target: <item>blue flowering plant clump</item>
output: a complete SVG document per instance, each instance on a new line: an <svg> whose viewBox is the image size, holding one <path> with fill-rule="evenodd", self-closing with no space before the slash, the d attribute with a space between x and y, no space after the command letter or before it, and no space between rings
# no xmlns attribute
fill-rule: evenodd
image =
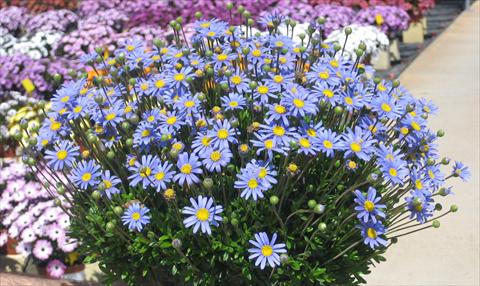
<svg viewBox="0 0 480 286"><path fill-rule="evenodd" d="M63 173L70 182L52 181L71 204L72 236L78 238L87 262L97 261L111 282L121 280L133 285L151 282L168 285L341 285L361 283L370 266L384 260L382 254L402 236L429 227L439 227L437 217L457 211L456 205L444 210L437 200L452 193L446 181L454 177L468 179L469 169L458 161L448 172L449 159L440 157L436 144L443 131L434 132L427 128L427 119L438 110L430 101L415 98L397 82L372 77L372 67L342 58L342 45L329 46L311 35L322 30L322 18L297 39L293 38L294 22L276 15L265 16L265 29L253 30L254 21L245 12L245 25L233 26L218 20L202 20L198 13L194 36L185 39L181 18L170 23L176 33L171 44L155 39L152 49L135 39L126 42L124 47L107 57L101 48L81 59L90 67L89 75L80 72L73 81L65 82L52 99L52 107L41 127L26 130L33 136L24 150L24 161L38 172ZM286 34L280 34L280 25L287 25ZM363 52L360 46L356 53L360 58Z"/></svg>

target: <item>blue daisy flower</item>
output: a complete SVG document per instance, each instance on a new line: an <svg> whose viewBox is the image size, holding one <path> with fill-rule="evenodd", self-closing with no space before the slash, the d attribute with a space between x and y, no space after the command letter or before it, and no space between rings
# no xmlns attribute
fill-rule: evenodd
<svg viewBox="0 0 480 286"><path fill-rule="evenodd" d="M71 172L73 182L81 189L86 190L90 186L95 186L98 182L97 178L100 177L100 166L96 165L93 160L85 161L81 160L77 167L73 169L72 174Z"/></svg>
<svg viewBox="0 0 480 286"><path fill-rule="evenodd" d="M224 106L225 111L234 110L243 110L246 105L246 99L242 96L236 93L230 93L228 94L230 95L221 97L222 103L223 108Z"/></svg>
<svg viewBox="0 0 480 286"><path fill-rule="evenodd" d="M455 161L455 163L453 166L452 176L459 177L464 181L468 181L470 179L471 175L469 168L459 161Z"/></svg>
<svg viewBox="0 0 480 286"><path fill-rule="evenodd" d="M407 208L410 212L410 219L415 218L418 222L422 223L426 222L428 218L433 216L434 207L433 200L430 193L423 192L415 190L410 192L411 196L404 198L407 204Z"/></svg>
<svg viewBox="0 0 480 286"><path fill-rule="evenodd" d="M371 105L373 111L377 112L377 114L381 117L383 117L394 120L400 118L402 115L402 111L395 101L395 98L390 95L391 94L385 93L380 93L380 95L372 101Z"/></svg>
<svg viewBox="0 0 480 286"><path fill-rule="evenodd" d="M299 117L303 118L307 115L315 115L317 112L316 102L314 97L310 96L310 94L303 89L298 88L297 92L288 91L284 93L282 99L280 103L285 106L286 106L290 114L295 117Z"/></svg>
<svg viewBox="0 0 480 286"><path fill-rule="evenodd" d="M353 129L348 128L347 132L342 135L342 140L341 144L345 153L344 157L347 158L351 157L353 155L365 161L371 160L370 159L373 151L375 150L373 145L375 142L375 140L370 138L369 134L363 130L359 127L355 127L354 131Z"/></svg>
<svg viewBox="0 0 480 286"><path fill-rule="evenodd" d="M382 223L377 221L375 224L374 222L362 223L363 224L357 226L361 231L361 233L364 239L364 244L370 246L370 248L374 249L381 245L386 246L388 241L383 238L379 236L383 235L387 231L385 227L384 227Z"/></svg>
<svg viewBox="0 0 480 286"><path fill-rule="evenodd" d="M139 161L135 161L133 166L131 166L127 169L133 174L128 177L130 181L129 185L134 187L141 182L143 188L148 187L154 180L154 171L156 167L161 163L157 156L149 155L142 155L141 160Z"/></svg>
<svg viewBox="0 0 480 286"><path fill-rule="evenodd" d="M398 159L397 159L393 161L384 161L379 162L381 167L382 172L383 170L383 175L386 180L390 180L393 184L396 184L403 185L405 180L407 179L409 172L406 162L402 160Z"/></svg>
<svg viewBox="0 0 480 286"><path fill-rule="evenodd" d="M264 269L267 263L270 267L275 268L276 266L280 266L280 258L279 254L287 253L286 246L284 243L276 243L277 238L277 234L275 232L270 240L266 232L255 233L255 240L248 240L254 247L247 250L251 254L248 258L252 260L255 259L255 266L260 266L260 269Z"/></svg>
<svg viewBox="0 0 480 286"><path fill-rule="evenodd" d="M335 150L339 149L341 147L340 143L340 139L335 132L329 129L324 129L319 132L318 137L318 147L320 151L324 153L327 157L333 157L334 155Z"/></svg>
<svg viewBox="0 0 480 286"><path fill-rule="evenodd" d="M274 155L274 152L286 155L288 150L288 147L280 142L278 142L272 138L271 137L271 136L267 134L263 135L259 133L255 133L255 137L257 140L254 139L250 140L253 146L257 148L257 150L256 154L259 155L264 151L266 152L269 159L272 160Z"/></svg>
<svg viewBox="0 0 480 286"><path fill-rule="evenodd" d="M212 139L209 135L200 133L198 133L198 134L195 138L192 143L192 148L195 154L201 154L207 152L211 147L212 149Z"/></svg>
<svg viewBox="0 0 480 286"><path fill-rule="evenodd" d="M201 163L196 155L192 154L189 154L185 152L178 156L177 167L180 172L175 175L173 179L181 185L185 183L191 185L200 181L200 179L197 175L203 174L201 167Z"/></svg>
<svg viewBox="0 0 480 286"><path fill-rule="evenodd" d="M232 87L236 92L241 93L247 92L250 90L249 86L250 80L243 72L237 71L230 76L228 80L228 83L230 83Z"/></svg>
<svg viewBox="0 0 480 286"><path fill-rule="evenodd" d="M274 103L276 104L271 104L267 105L268 109L267 113L266 114L266 120L264 120L268 123L278 123L287 126L290 124L289 121L288 116L289 118L289 112L288 114L287 109L285 105Z"/></svg>
<svg viewBox="0 0 480 286"><path fill-rule="evenodd" d="M379 204L381 197L376 195L376 189L369 187L367 194L367 196L365 196L358 190L355 191L356 198L353 200L359 205L354 208L358 212L357 217L358 218L365 223L371 220L373 223L377 223L378 217L382 218L386 217L385 213L381 210L387 207L383 204Z"/></svg>
<svg viewBox="0 0 480 286"><path fill-rule="evenodd" d="M122 219L123 225L128 225L129 230L135 230L141 232L144 226L150 223L150 215L148 214L150 210L146 207L142 206L138 203L133 203L135 204L130 205L124 213Z"/></svg>
<svg viewBox="0 0 480 286"><path fill-rule="evenodd" d="M237 173L237 179L234 183L234 188L241 189L242 191L240 197L247 199L251 198L256 201L259 198L264 198L263 192L268 189L269 189L271 185L267 185L263 180L259 178L259 171L257 166L249 165L242 169L238 175Z"/></svg>
<svg viewBox="0 0 480 286"><path fill-rule="evenodd" d="M201 155L200 155L203 159L202 163L208 171L213 172L221 172L222 167L225 167L230 161L233 156L233 155L229 149L225 148L215 149L212 148L205 153L201 153Z"/></svg>
<svg viewBox="0 0 480 286"><path fill-rule="evenodd" d="M47 149L45 157L48 161L49 166L50 166L56 171L62 170L66 167L71 167L75 161L75 157L79 155L80 148L69 141L60 141L53 151Z"/></svg>
<svg viewBox="0 0 480 286"><path fill-rule="evenodd" d="M105 187L104 191L109 200L113 194L119 194L121 191L116 186L121 183L121 181L117 176L111 175L110 170L106 170L102 175L102 176L101 180Z"/></svg>
<svg viewBox="0 0 480 286"><path fill-rule="evenodd" d="M316 96L318 100L322 101L327 102L331 105L334 106L336 105L337 101L339 101L339 91L325 82L317 82L313 87L313 91L312 95Z"/></svg>
<svg viewBox="0 0 480 286"><path fill-rule="evenodd" d="M228 120L224 120L222 121L218 120L213 127L213 130L209 134L212 139L212 146L215 148L229 148L229 142L235 144L239 141L235 138L236 133L236 129L232 127Z"/></svg>
<svg viewBox="0 0 480 286"><path fill-rule="evenodd" d="M200 228L202 233L211 234L211 225L218 226L220 221L222 221L222 217L217 214L223 213L223 207L220 205L216 205L211 197L204 197L200 195L196 200L190 197L190 201L193 207L185 207L182 209L182 213L189 216L183 222L186 228L193 226L193 233L197 233Z"/></svg>
<svg viewBox="0 0 480 286"><path fill-rule="evenodd" d="M171 182L175 173L176 172L172 170L173 166L171 163L167 162L162 162L164 163L159 163L154 172L154 177L153 186L156 187L156 191L159 192L162 190L166 190L167 188L167 184Z"/></svg>

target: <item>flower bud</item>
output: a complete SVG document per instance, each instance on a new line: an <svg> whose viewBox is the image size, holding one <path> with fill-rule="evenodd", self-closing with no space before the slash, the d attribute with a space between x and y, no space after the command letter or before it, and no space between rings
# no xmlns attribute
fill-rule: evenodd
<svg viewBox="0 0 480 286"><path fill-rule="evenodd" d="M436 203L435 206L435 210L437 211L441 211L443 207L442 206L440 203Z"/></svg>
<svg viewBox="0 0 480 286"><path fill-rule="evenodd" d="M458 210L458 206L456 205L451 205L450 210L452 212L457 212Z"/></svg>
<svg viewBox="0 0 480 286"><path fill-rule="evenodd" d="M400 85L400 81L399 80L395 80L392 82L392 86L395 88L399 87Z"/></svg>
<svg viewBox="0 0 480 286"><path fill-rule="evenodd" d="M318 228L321 232L325 231L327 227L326 223L322 222L318 224Z"/></svg>
<svg viewBox="0 0 480 286"><path fill-rule="evenodd" d="M211 190L214 184L213 180L210 178L205 178L202 183L204 188L208 190Z"/></svg>
<svg viewBox="0 0 480 286"><path fill-rule="evenodd" d="M132 138L128 138L125 142L125 143L127 147L132 147L134 142Z"/></svg>
<svg viewBox="0 0 480 286"><path fill-rule="evenodd" d="M234 6L232 2L228 2L226 5L227 10L232 10Z"/></svg>
<svg viewBox="0 0 480 286"><path fill-rule="evenodd" d="M123 215L124 212L122 207L118 206L114 207L114 213L119 216Z"/></svg>
<svg viewBox="0 0 480 286"><path fill-rule="evenodd" d="M334 109L335 114L339 115L343 113L343 108L340 106L336 106Z"/></svg>
<svg viewBox="0 0 480 286"><path fill-rule="evenodd" d="M182 247L182 243L180 239L179 239L176 238L172 240L172 247L176 249L180 249Z"/></svg>
<svg viewBox="0 0 480 286"><path fill-rule="evenodd" d="M285 264L288 263L289 258L287 254L283 253L285 254L281 254L280 256L280 260L281 264Z"/></svg>
<svg viewBox="0 0 480 286"><path fill-rule="evenodd" d="M316 207L317 203L315 200L311 199L312 200L309 200L307 204L309 205L307 206L311 209L314 209Z"/></svg>
<svg viewBox="0 0 480 286"><path fill-rule="evenodd" d="M366 50L366 45L363 41L359 44L358 49L364 51Z"/></svg>
<svg viewBox="0 0 480 286"><path fill-rule="evenodd" d="M335 52L337 52L341 50L342 48L342 46L338 44L334 44L334 46L333 47Z"/></svg>
<svg viewBox="0 0 480 286"><path fill-rule="evenodd" d="M62 79L62 75L61 75L58 73L57 73L53 75L53 78L56 83L60 83Z"/></svg>
<svg viewBox="0 0 480 286"><path fill-rule="evenodd" d="M133 114L129 119L129 121L133 124L137 124L139 121L139 117L135 114Z"/></svg>
<svg viewBox="0 0 480 286"><path fill-rule="evenodd" d="M20 141L22 138L22 133L18 132L16 132L13 137L15 137L13 138L17 141Z"/></svg>
<svg viewBox="0 0 480 286"><path fill-rule="evenodd" d="M440 226L440 222L438 220L434 220L433 222L432 220L432 227L437 228L441 227Z"/></svg>
<svg viewBox="0 0 480 286"><path fill-rule="evenodd" d="M252 80L249 84L249 88L253 90L254 89L257 87L257 82L253 81Z"/></svg>
<svg viewBox="0 0 480 286"><path fill-rule="evenodd" d="M450 159L445 157L443 159L442 157L441 163L444 165L448 165L450 163Z"/></svg>
<svg viewBox="0 0 480 286"><path fill-rule="evenodd" d="M65 187L63 186L58 186L56 190L56 192L60 195L66 194L65 193Z"/></svg>
<svg viewBox="0 0 480 286"><path fill-rule="evenodd" d="M321 204L317 204L314 208L314 212L318 214L320 214L324 212L325 208L325 206Z"/></svg>
<svg viewBox="0 0 480 286"><path fill-rule="evenodd" d="M36 161L33 157L29 157L27 161L27 163L29 166L33 166L36 165L37 162Z"/></svg>
<svg viewBox="0 0 480 286"><path fill-rule="evenodd" d="M92 192L92 198L95 200L97 200L101 198L101 193L98 191L96 190Z"/></svg>
<svg viewBox="0 0 480 286"><path fill-rule="evenodd" d="M60 199L56 198L54 201L55 206L61 206L62 205L62 201Z"/></svg>
<svg viewBox="0 0 480 286"><path fill-rule="evenodd" d="M445 131L441 129L437 131L437 136L439 137L443 137L445 135Z"/></svg>
<svg viewBox="0 0 480 286"><path fill-rule="evenodd" d="M115 229L115 223L113 221L109 221L108 223L107 221L106 227L106 231L109 232L113 232Z"/></svg>
<svg viewBox="0 0 480 286"><path fill-rule="evenodd" d="M231 221L230 221L233 226L237 226L239 222L238 223L238 219L234 218L232 218Z"/></svg>
<svg viewBox="0 0 480 286"><path fill-rule="evenodd" d="M241 14L244 14L242 13L246 10L245 9L243 5L239 5L237 9L237 12Z"/></svg>
<svg viewBox="0 0 480 286"><path fill-rule="evenodd" d="M325 24L326 20L324 17L318 17L317 19L317 23L321 25Z"/></svg>
<svg viewBox="0 0 480 286"><path fill-rule="evenodd" d="M279 199L278 196L274 195L270 197L270 204L273 205L277 205L279 203Z"/></svg>
<svg viewBox="0 0 480 286"><path fill-rule="evenodd" d="M202 13L198 11L197 12L196 11L194 15L197 20L200 20L198 19L202 18Z"/></svg>
<svg viewBox="0 0 480 286"><path fill-rule="evenodd" d="M115 152L112 150L111 150L107 152L107 157L109 160L113 160L115 157Z"/></svg>
<svg viewBox="0 0 480 286"><path fill-rule="evenodd" d="M171 149L169 153L170 157L172 158L176 158L179 154L177 150L175 149Z"/></svg>
<svg viewBox="0 0 480 286"><path fill-rule="evenodd" d="M25 119L21 119L20 123L19 124L22 129L25 130L28 128L28 121Z"/></svg>
<svg viewBox="0 0 480 286"><path fill-rule="evenodd" d="M351 34L352 32L352 28L350 27L346 27L344 31L347 36Z"/></svg>
<svg viewBox="0 0 480 286"><path fill-rule="evenodd" d="M431 166L435 165L435 160L431 158L428 158L427 161L427 165Z"/></svg>

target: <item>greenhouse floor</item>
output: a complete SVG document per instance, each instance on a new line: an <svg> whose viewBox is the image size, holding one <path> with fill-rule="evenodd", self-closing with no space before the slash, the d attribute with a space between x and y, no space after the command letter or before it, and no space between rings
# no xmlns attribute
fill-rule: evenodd
<svg viewBox="0 0 480 286"><path fill-rule="evenodd" d="M386 256L387 262L381 264L367 277L368 285L480 285L479 266L479 201L480 145L479 138L480 124L479 120L480 108L480 75L479 71L480 53L480 25L479 20L480 4L477 0L469 10L465 10L400 76L400 81L416 96L432 99L440 109L439 116L430 119L432 129L444 129L446 134L439 142L441 153L464 162L471 168L472 178L467 184L454 181L453 188L455 194L448 199L459 206L459 211L442 219L440 229L430 229L400 239L397 245L390 248ZM448 209L450 205L443 205Z"/></svg>
<svg viewBox="0 0 480 286"><path fill-rule="evenodd" d="M459 211L442 219L440 229L431 229L400 239L397 245L390 248L386 256L387 262L380 264L366 279L370 285L480 285L479 268L479 235L480 199L479 195L480 147L480 100L479 72L480 50L480 25L479 20L480 2L476 1L471 8L465 11L430 45L416 58L400 76L400 80L414 95L432 99L440 108L439 116L430 120L434 129L445 129L446 135L440 142L441 152L462 161L472 169L472 179L466 184L461 184L454 181L454 196L449 200L459 206ZM38 280L34 282L29 277L22 280L12 274L0 273L0 281L0 285L60 285L61 283L45 280ZM20 268L23 261L19 256L0 256L0 272L13 265ZM97 280L99 274L96 265L88 265L86 271L87 280ZM33 268L26 272L35 272Z"/></svg>

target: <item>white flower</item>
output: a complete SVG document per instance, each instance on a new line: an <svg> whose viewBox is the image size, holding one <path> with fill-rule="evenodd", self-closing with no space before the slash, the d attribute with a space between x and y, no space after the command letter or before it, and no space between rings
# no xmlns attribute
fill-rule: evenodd
<svg viewBox="0 0 480 286"><path fill-rule="evenodd" d="M381 49L385 50L388 49L389 44L389 40L387 36L381 31L377 28L373 26L360 26L356 24L348 25L352 30L352 32L349 36L347 42L345 46L345 50L342 57L349 59L356 59L355 51L361 43L364 43L366 47L364 56L368 56L375 57ZM327 43L337 43L343 46L346 36L344 30L347 27L334 31L329 35L325 41Z"/></svg>

